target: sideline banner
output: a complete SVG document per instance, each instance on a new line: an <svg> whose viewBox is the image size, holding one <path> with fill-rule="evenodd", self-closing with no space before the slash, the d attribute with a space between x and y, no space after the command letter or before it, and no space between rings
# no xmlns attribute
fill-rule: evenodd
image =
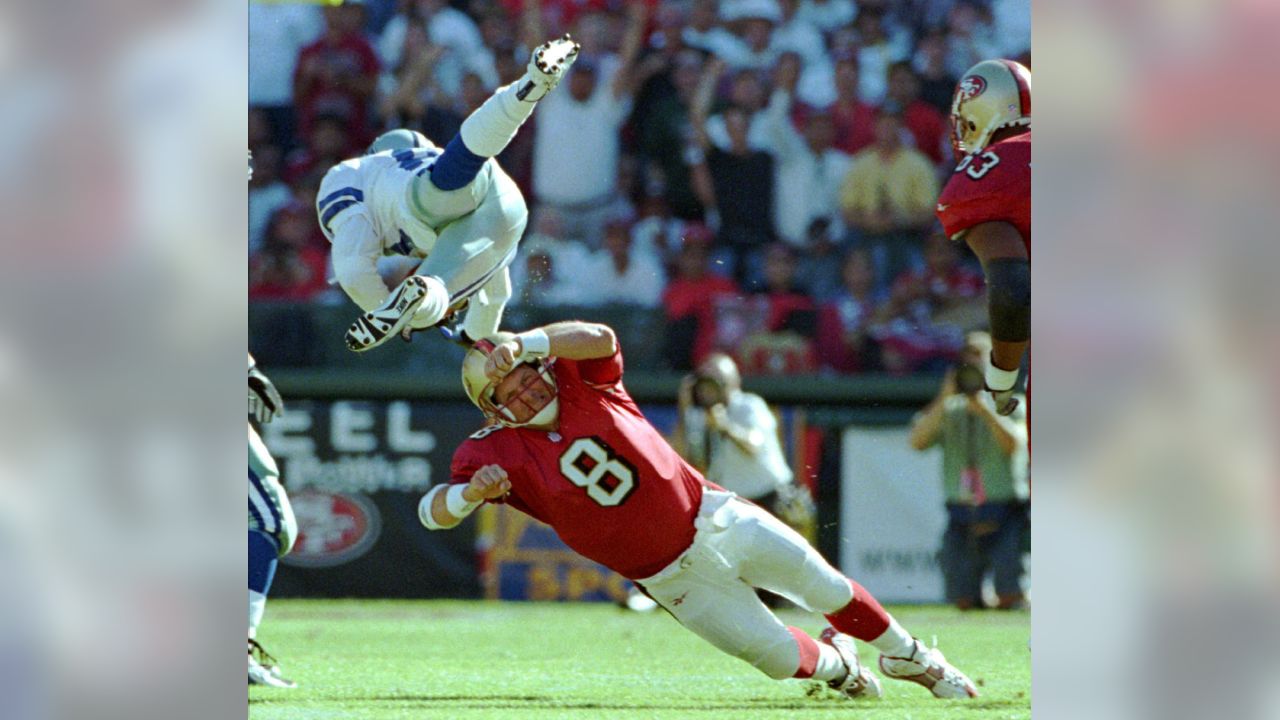
<svg viewBox="0 0 1280 720"><path fill-rule="evenodd" d="M479 597L480 589L476 569L474 520L447 532L429 532L420 525L416 508L421 495L434 483L447 480L453 450L483 422L473 407L465 403L295 400L287 402L285 415L262 428L262 436L278 465L298 522L299 535L292 553L282 560L272 590L273 595L325 597Z"/></svg>
<svg viewBox="0 0 1280 720"><path fill-rule="evenodd" d="M843 431L841 454L841 570L869 589L883 603L945 603L943 580L937 557L947 520L938 448L918 453L908 445L909 428L849 427Z"/></svg>

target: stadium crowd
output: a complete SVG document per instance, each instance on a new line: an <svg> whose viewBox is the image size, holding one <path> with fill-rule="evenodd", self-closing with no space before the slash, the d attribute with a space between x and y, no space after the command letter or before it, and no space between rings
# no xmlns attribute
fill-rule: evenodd
<svg viewBox="0 0 1280 720"><path fill-rule="evenodd" d="M513 270L514 305L584 307L622 304L665 313L672 368L689 370L717 349L733 353L746 373L839 372L937 372L954 363L967 331L985 324L982 274L963 244L948 241L933 219L936 195L953 165L946 114L958 75L980 59L1008 56L1030 66L1030 0L698 0L671 2L603 0L349 0L336 8L262 2L250 4L250 141L255 170L249 189L250 300L347 302L327 281L327 247L313 213L316 189L329 166L360 153L377 133L392 127L413 127L443 146L495 87L520 77L532 46L569 31L583 48L561 92L550 95L498 161L522 188L532 217ZM413 268L389 259L384 270L393 281Z"/></svg>

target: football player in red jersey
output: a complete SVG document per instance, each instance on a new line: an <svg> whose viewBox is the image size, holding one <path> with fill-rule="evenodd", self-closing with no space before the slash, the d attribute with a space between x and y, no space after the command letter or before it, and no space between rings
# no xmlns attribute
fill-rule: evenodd
<svg viewBox="0 0 1280 720"><path fill-rule="evenodd" d="M419 505L419 518L428 529L452 528L484 502L504 502L551 526L569 547L631 579L681 623L721 650L746 661L773 678L810 678L825 682L848 696L880 696L880 680L859 662L852 638L862 639L879 649L882 674L927 686L936 697L974 697L974 683L948 663L941 653L909 635L862 586L842 575L793 530L766 511L709 482L679 456L647 420L622 385L623 360L614 334L606 325L566 321L515 335L505 333L477 342L464 358L462 376L466 393L492 423L463 442L454 455L450 482L429 490ZM831 624L817 641L798 628L785 626L756 596L755 587L776 592L813 611L823 613Z"/></svg>
<svg viewBox="0 0 1280 720"><path fill-rule="evenodd" d="M964 239L983 265L988 291L989 318L994 347L985 380L1002 416L1011 413L1018 403L1013 393L1019 367L1030 342L1031 154L1031 78L1029 69L1011 60L984 60L968 70L956 87L951 114L953 148L961 160L939 197L936 212L949 238Z"/></svg>

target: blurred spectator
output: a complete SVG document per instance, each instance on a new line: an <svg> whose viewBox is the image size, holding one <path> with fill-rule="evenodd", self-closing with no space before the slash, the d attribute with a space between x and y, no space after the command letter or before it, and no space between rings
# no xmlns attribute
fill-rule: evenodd
<svg viewBox="0 0 1280 720"><path fill-rule="evenodd" d="M797 267L797 281L810 297L819 302L828 300L839 292L842 284L841 275L841 250L829 218L818 218L811 223L807 236L806 251L799 256Z"/></svg>
<svg viewBox="0 0 1280 720"><path fill-rule="evenodd" d="M953 360L963 341L964 331L983 324L983 280L980 273L961 264L957 247L939 229L926 240L923 268L902 273L894 282L885 312L889 320L876 330L881 343L885 369L898 374L926 370L936 371Z"/></svg>
<svg viewBox="0 0 1280 720"><path fill-rule="evenodd" d="M1000 56L1000 47L995 37L994 30L984 9L971 0L964 0L958 2L948 15L948 42L946 62L949 74L957 79L971 66L983 60Z"/></svg>
<svg viewBox="0 0 1280 720"><path fill-rule="evenodd" d="M301 137L309 137L316 118L324 113L347 118L348 130L355 145L363 146L372 140L372 126L369 119L370 104L378 76L379 62L373 48L363 34L364 10L362 3L347 2L342 5L324 7L325 31L319 40L300 51L294 79L294 95Z"/></svg>
<svg viewBox="0 0 1280 720"><path fill-rule="evenodd" d="M281 151L276 145L266 145L258 148L253 157L253 174L249 181L248 200L248 246L251 254L257 251L262 245L269 223L277 211L289 203L294 198L288 186L280 180Z"/></svg>
<svg viewBox="0 0 1280 720"><path fill-rule="evenodd" d="M767 69L773 65L780 50L772 44L774 30L782 18L777 0L723 0L720 4L720 17L734 28L738 42L715 48L714 53L734 69Z"/></svg>
<svg viewBox="0 0 1280 720"><path fill-rule="evenodd" d="M400 7L384 28L377 42L377 51L384 68L389 72L414 61L414 52L423 49L422 39L434 51L430 70L433 79L444 94L456 97L461 91L463 77L470 73L476 74L482 81L486 94L498 86L498 75L493 54L485 44L479 28L469 16L442 0L401 0ZM421 40L410 36L420 34Z"/></svg>
<svg viewBox="0 0 1280 720"><path fill-rule="evenodd" d="M798 16L825 33L850 24L856 15L856 8L853 0L803 0L800 4Z"/></svg>
<svg viewBox="0 0 1280 720"><path fill-rule="evenodd" d="M1015 59L1030 52L1031 34L1031 4L1029 0L992 0L990 8L993 20L994 34L999 44L999 57Z"/></svg>
<svg viewBox="0 0 1280 720"><path fill-rule="evenodd" d="M984 607L981 589L984 573L992 572L999 609L1018 609L1027 606L1023 585L1027 573L1022 542L1029 529L1027 465L1028 458L1025 404L1020 404L1011 417L997 415L991 396L983 391L985 366L992 346L988 334L976 331L967 338L958 366L947 370L939 395L914 419L909 443L919 451L941 444L941 466L949 522L942 540L940 558L948 600L963 610Z"/></svg>
<svg viewBox="0 0 1280 720"><path fill-rule="evenodd" d="M551 93L541 102L535 128L533 166L533 186L535 198L544 207L554 207L562 217L566 238L582 240L598 248L605 221L616 199L621 145L620 128L630 112L634 85L634 62L640 48L647 17L644 4L635 4L629 7L626 34L618 57L580 57L570 70L565 82L568 92Z"/></svg>
<svg viewBox="0 0 1280 720"><path fill-rule="evenodd" d="M719 60L712 60L691 116L696 144L689 157L694 190L707 212L708 218L718 225L719 245L730 248L739 260L753 254L774 239L774 160L768 153L752 148L750 144L750 118L743 109L731 105L722 115L723 126L728 139L728 147L724 150L710 142L704 120L710 93L709 89L721 64ZM735 262L734 276L741 281L745 274L745 266Z"/></svg>
<svg viewBox="0 0 1280 720"><path fill-rule="evenodd" d="M714 236L702 223L689 223L672 217L664 198L660 196L645 197L640 206L640 219L632 228L632 239L637 245L653 252L663 259L664 264L673 264L677 254L682 248L686 235L696 241L703 241L710 243Z"/></svg>
<svg viewBox="0 0 1280 720"><path fill-rule="evenodd" d="M763 331L748 335L738 349L744 371L750 374L792 374L814 371L817 365L813 340L816 335L816 309L812 301L796 283L797 264L794 251L784 243L777 243L767 248L764 265L763 309L765 314Z"/></svg>
<svg viewBox="0 0 1280 720"><path fill-rule="evenodd" d="M663 194L674 217L693 220L702 218L702 207L692 189L689 167L686 163L686 153L693 140L689 113L698 86L703 63L702 56L695 50L682 50L675 55L666 69L666 81L660 82L651 99L642 107L637 108L636 119L640 152L645 159L645 179L648 194ZM659 62L666 62L663 58L656 56Z"/></svg>
<svg viewBox="0 0 1280 720"><path fill-rule="evenodd" d="M841 373L867 372L880 369L879 344L872 335L871 329L878 319L885 300L885 293L876 285L874 268L870 254L865 250L854 250L847 254L842 265L842 290L834 299L820 308L818 323L818 350L823 366Z"/></svg>
<svg viewBox="0 0 1280 720"><path fill-rule="evenodd" d="M859 152L874 142L875 107L862 100L860 92L859 70L856 56L847 55L836 61L833 77L835 100L829 111L836 129L836 147L851 156Z"/></svg>
<svg viewBox="0 0 1280 720"><path fill-rule="evenodd" d="M284 180L294 186L303 178L317 172L323 173L336 164L361 153L362 147L353 143L348 131L348 124L346 118L340 115L322 113L313 119L305 147L296 150L285 158Z"/></svg>
<svg viewBox="0 0 1280 720"><path fill-rule="evenodd" d="M840 188L840 206L845 219L862 245L872 245L883 258L876 258L881 277L892 277L911 264L918 252L920 234L933 222L934 209L939 190L936 173L929 161L920 151L903 145L900 115L883 110L876 115L876 143L854 157L851 167Z"/></svg>
<svg viewBox="0 0 1280 720"><path fill-rule="evenodd" d="M766 103L768 92L763 81L761 71L742 70L732 75L729 85L728 106L720 112L707 117L705 127L708 140L716 147L722 150L728 150L731 142L726 125L725 112L732 108L744 112L748 123L747 141L753 150L769 150L771 146L766 119L762 111ZM726 67L722 61L714 59L708 62L704 74L704 81L719 80L721 71ZM708 93L705 102L705 107L710 108L713 93ZM698 102L704 102L700 97Z"/></svg>
<svg viewBox="0 0 1280 720"><path fill-rule="evenodd" d="M887 93L888 69L894 63L908 58L910 51L910 38L905 34L897 31L891 35L886 26L884 9L866 2L861 2L855 24L858 36L858 48L857 53L860 83L860 97L868 103L879 105Z"/></svg>
<svg viewBox="0 0 1280 720"><path fill-rule="evenodd" d="M782 239L796 246L802 245L812 220L823 217L836 217L840 184L849 170L851 162L849 156L833 147L835 131L831 115L813 112L806 118L803 136L793 125L790 118L791 106L799 70L799 60L795 55L789 54L780 58L774 92L767 112L775 159L775 194L774 199L776 230Z"/></svg>
<svg viewBox="0 0 1280 720"><path fill-rule="evenodd" d="M592 264L589 254L581 244L560 239L559 216L553 212L545 212L538 216L534 230L520 245L520 255L511 267L513 291L511 304L535 307L551 307L565 305L582 305L591 303L594 289L590 274Z"/></svg>
<svg viewBox="0 0 1280 720"><path fill-rule="evenodd" d="M404 60L381 77L378 108L387 126L420 127L428 113L446 113L445 126L456 132L462 118L456 111L453 98L438 91L434 83L434 66L445 51L444 47L429 44L424 26L419 21L406 26L404 40ZM444 138L452 135L433 135L423 126L423 132L444 142Z"/></svg>
<svg viewBox="0 0 1280 720"><path fill-rule="evenodd" d="M797 54L802 59L802 71L796 89L797 99L811 106L826 107L834 100L831 88L833 72L831 60L822 33L806 19L798 15L800 0L777 0L781 18L772 35L771 47L777 56L789 52Z"/></svg>
<svg viewBox="0 0 1280 720"><path fill-rule="evenodd" d="M520 17L522 12L531 11L539 25L538 38L531 48L546 38L557 36L574 28L575 24L584 16L618 4L601 0L499 0L501 4L512 18ZM644 4L652 7L658 4L655 0L633 0L634 4ZM580 35L575 33L575 40ZM589 48L584 44L584 51Z"/></svg>
<svg viewBox="0 0 1280 720"><path fill-rule="evenodd" d="M248 6L249 19L248 32L249 54L248 100L251 108L259 108L268 115L273 143L287 151L295 141L295 123L293 78L301 50L315 41L325 29L320 8L301 4L255 3Z"/></svg>
<svg viewBox="0 0 1280 720"><path fill-rule="evenodd" d="M952 160L947 125L943 115L934 107L920 99L920 81L909 62L898 62L891 66L889 73L889 84L885 107L901 112L904 126L910 133L914 141L914 147L924 154L935 166Z"/></svg>
<svg viewBox="0 0 1280 720"><path fill-rule="evenodd" d="M659 257L652 252L636 246L632 241L629 221L615 219L606 224L603 248L592 254L589 272L580 279L589 290L589 304L622 304L655 307L659 304L665 284L665 276Z"/></svg>
<svg viewBox="0 0 1280 720"><path fill-rule="evenodd" d="M675 274L664 291L662 300L667 320L665 336L666 343L664 355L676 370L688 370L700 363L713 349L716 337L714 305L717 297L737 295L738 289L731 280L709 272L709 235L691 234L679 250L675 267Z"/></svg>
<svg viewBox="0 0 1280 720"><path fill-rule="evenodd" d="M912 62L920 80L920 96L922 100L932 106L945 116L949 115L954 91L958 78L950 73L947 63L948 43L945 32L940 29L926 33L920 40Z"/></svg>
<svg viewBox="0 0 1280 720"><path fill-rule="evenodd" d="M292 202L279 210L272 217L261 249L250 258L249 283L250 298L256 300L311 300L328 289L326 281L327 253L314 239L316 230L311 207L301 202Z"/></svg>
<svg viewBox="0 0 1280 720"><path fill-rule="evenodd" d="M680 38L686 46L714 55L722 57L727 54L732 55L742 46L742 41L722 25L719 13L719 0L693 0L686 25L681 29Z"/></svg>

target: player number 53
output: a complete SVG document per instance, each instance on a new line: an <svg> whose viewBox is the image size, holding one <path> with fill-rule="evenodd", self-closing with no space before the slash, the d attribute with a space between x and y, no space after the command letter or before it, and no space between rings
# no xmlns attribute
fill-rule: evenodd
<svg viewBox="0 0 1280 720"><path fill-rule="evenodd" d="M585 489L591 499L602 506L609 507L620 505L635 488L635 470L626 460L618 456L602 441L594 437L584 437L574 441L560 457L559 465L562 475L575 485Z"/></svg>
<svg viewBox="0 0 1280 720"><path fill-rule="evenodd" d="M1000 158L993 152L988 151L981 154L967 155L956 168L956 172L964 172L972 179L979 180L1000 162Z"/></svg>

